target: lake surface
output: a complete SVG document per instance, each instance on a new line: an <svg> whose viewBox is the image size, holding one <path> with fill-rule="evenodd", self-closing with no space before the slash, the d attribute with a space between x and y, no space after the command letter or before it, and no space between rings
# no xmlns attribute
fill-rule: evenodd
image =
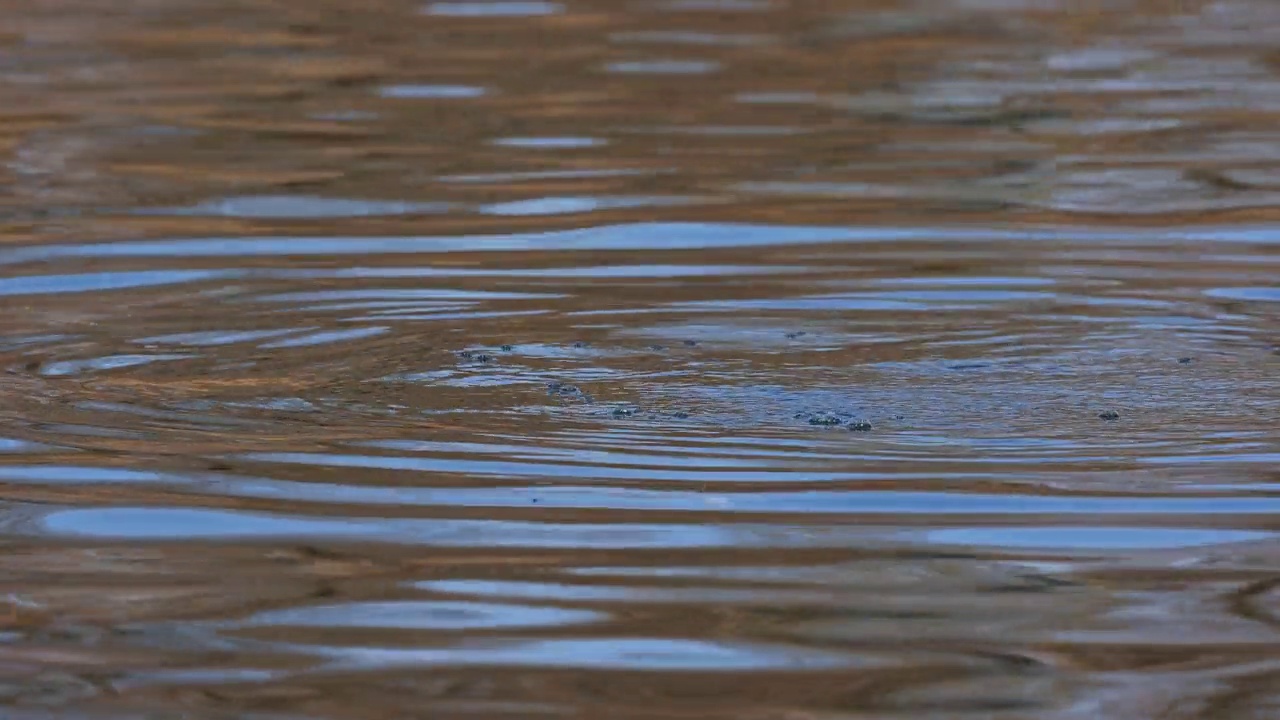
<svg viewBox="0 0 1280 720"><path fill-rule="evenodd" d="M0 35L0 713L14 720L395 720L415 718L573 718L726 720L1276 718L1280 706L1280 7L1268 0L1088 3L1047 0L575 0L549 1L7 0Z"/></svg>

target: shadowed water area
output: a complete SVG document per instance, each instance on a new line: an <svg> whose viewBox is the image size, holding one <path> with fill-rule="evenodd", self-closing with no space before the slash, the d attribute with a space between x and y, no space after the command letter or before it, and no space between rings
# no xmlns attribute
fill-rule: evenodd
<svg viewBox="0 0 1280 720"><path fill-rule="evenodd" d="M1087 3L1046 0L567 0L559 1L0 0L0 716L15 720L359 720L529 718L736 720L1274 718L1280 711L1280 117L1280 6L1266 0Z"/></svg>

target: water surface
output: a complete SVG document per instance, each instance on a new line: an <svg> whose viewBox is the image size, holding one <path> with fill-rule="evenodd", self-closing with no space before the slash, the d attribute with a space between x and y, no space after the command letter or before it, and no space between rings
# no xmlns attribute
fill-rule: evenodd
<svg viewBox="0 0 1280 720"><path fill-rule="evenodd" d="M0 707L16 719L371 720L410 718L1266 718L1275 715L1280 498L1280 295L1278 10L1262 0L1078 7L1056 2L649 1L477 2L186 2L0 3L0 381Z"/></svg>

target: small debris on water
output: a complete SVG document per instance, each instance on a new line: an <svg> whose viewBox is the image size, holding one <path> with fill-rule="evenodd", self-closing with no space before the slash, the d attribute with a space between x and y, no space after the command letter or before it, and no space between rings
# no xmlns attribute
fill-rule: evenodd
<svg viewBox="0 0 1280 720"><path fill-rule="evenodd" d="M1099 418L1104 420L1111 421L1117 420L1121 417L1118 412L1112 410L1108 410L1103 412L1098 415Z"/></svg>
<svg viewBox="0 0 1280 720"><path fill-rule="evenodd" d="M591 395L585 392L575 385L568 384L558 381L552 381L547 383L547 394L573 400L580 400L586 403L592 403L593 399Z"/></svg>
<svg viewBox="0 0 1280 720"><path fill-rule="evenodd" d="M484 353L468 350L457 351L458 357L464 360L469 360L483 363L495 360L494 356Z"/></svg>
<svg viewBox="0 0 1280 720"><path fill-rule="evenodd" d="M862 432L868 432L874 428L870 422L862 421L856 421L849 424L848 428L853 431Z"/></svg>
<svg viewBox="0 0 1280 720"><path fill-rule="evenodd" d="M1178 364L1189 364L1193 362L1193 358L1189 357L1182 357L1178 359Z"/></svg>
<svg viewBox="0 0 1280 720"><path fill-rule="evenodd" d="M785 335L786 338L791 339L796 339L803 336L809 334L805 331L794 331L792 332L787 332Z"/></svg>

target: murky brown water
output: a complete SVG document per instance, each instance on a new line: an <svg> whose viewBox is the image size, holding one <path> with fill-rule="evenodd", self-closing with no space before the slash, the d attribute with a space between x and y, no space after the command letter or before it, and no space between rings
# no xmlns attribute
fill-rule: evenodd
<svg viewBox="0 0 1280 720"><path fill-rule="evenodd" d="M1046 0L585 0L541 1L5 0L0 3L0 538L0 706L12 720L374 720L484 718L835 720L839 718L1280 718L1280 354L1280 6L1268 0L1086 3Z"/></svg>

